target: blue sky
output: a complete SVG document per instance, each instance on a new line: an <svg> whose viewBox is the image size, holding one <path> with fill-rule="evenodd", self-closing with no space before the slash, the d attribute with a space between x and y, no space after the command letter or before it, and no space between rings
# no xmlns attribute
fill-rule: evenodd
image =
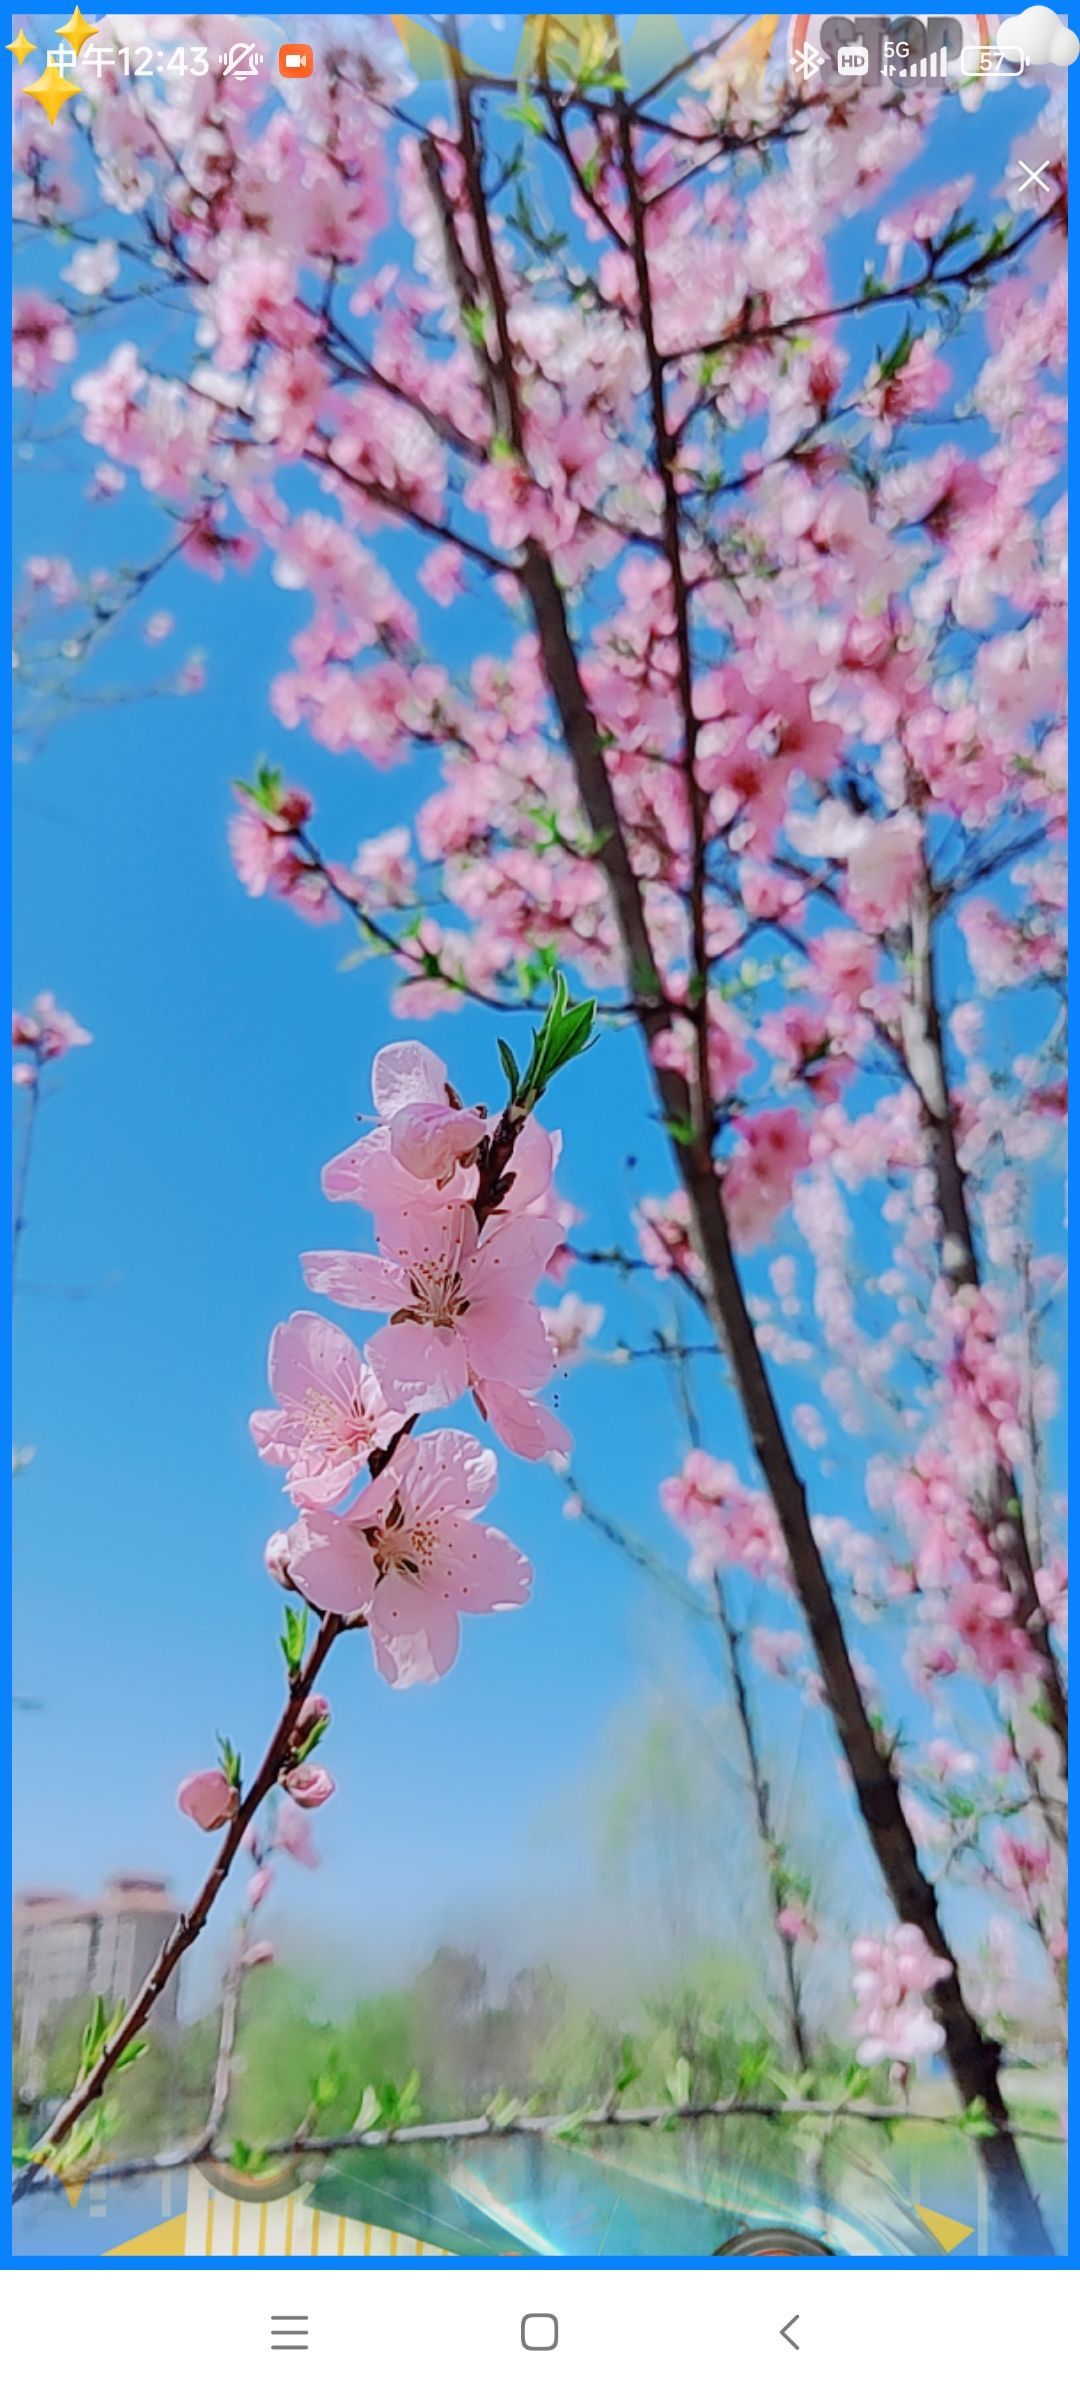
<svg viewBox="0 0 1080 2400"><path fill-rule="evenodd" d="M426 764L390 778L279 730L266 695L308 604L275 588L262 565L219 586L170 566L102 656L101 682L141 686L197 643L210 660L204 694L93 710L63 722L17 767L15 991L21 1003L49 985L95 1034L52 1078L35 1160L17 1325L15 1433L36 1455L15 1489L15 1687L42 1705L15 1718L17 1879L87 1888L119 1865L162 1870L184 1894L205 1869L207 1846L173 1806L180 1775L211 1758L218 1728L253 1761L279 1703L278 1594L261 1567L262 1544L286 1510L246 1431L248 1410L265 1403L264 1357L272 1323L305 1301L298 1252L365 1235L320 1197L319 1172L367 1104L371 1053L397 1032L384 968L337 973L349 936L307 929L279 907L248 901L231 872L225 844L229 781L265 751L314 792L327 845L346 857L360 837L408 814L432 787ZM363 1636L342 1647L327 1679L337 1718L327 1753L340 1798L317 1822L323 1872L289 1886L295 1920L333 1933L372 1974L445 1934L476 1928L527 1950L532 1920L594 1922L590 1806L615 1729L659 1691L686 1685L710 1706L709 1652L627 1566L562 1516L562 1493L548 1471L504 1457L493 1517L536 1561L536 1596L521 1615L468 1625L459 1668L434 1690L394 1695L375 1678ZM591 1244L624 1239L630 1192L671 1188L632 1034L613 1035L559 1088L554 1116L566 1132L564 1190L587 1214ZM583 1485L680 1559L654 1495L679 1454L678 1426L657 1365L578 1371L561 1392ZM17 453L16 554L65 551L80 569L162 547L160 521L134 485L106 512L81 499L94 462L73 432L59 444ZM765 1701L777 1756L798 1763L791 1810L821 1848L842 1808L824 1730L775 1694ZM1008 141L1045 92L959 116L897 193L993 158L992 192ZM496 1093L493 1023L474 1011L435 1020L429 1034L467 1098ZM606 1338L642 1339L651 1316L643 1290L583 1276L579 1288L608 1303ZM475 603L439 625L452 660L503 638L498 612ZM746 1463L742 1431L717 1384L706 1405L709 1445ZM844 1863L844 1905L872 1907L873 1879L857 1842ZM146 649L140 631L155 608L172 609L179 629L166 651ZM87 360L138 327L131 311L87 337ZM838 246L850 264L865 248L865 221ZM19 280L49 280L38 249ZM834 1482L828 1505L858 1507Z"/></svg>

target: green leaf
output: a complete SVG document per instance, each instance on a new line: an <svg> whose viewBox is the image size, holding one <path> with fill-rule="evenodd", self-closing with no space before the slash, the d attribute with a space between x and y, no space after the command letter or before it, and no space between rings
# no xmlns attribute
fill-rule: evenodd
<svg viewBox="0 0 1080 2400"><path fill-rule="evenodd" d="M238 1791L240 1787L241 1773L241 1756L233 1747L228 1738L219 1734L217 1738L221 1767L232 1789Z"/></svg>
<svg viewBox="0 0 1080 2400"><path fill-rule="evenodd" d="M483 2114L494 2129L501 2131L515 2123L522 2113L523 2104L517 2096L508 2095L500 2089L483 2107Z"/></svg>
<svg viewBox="0 0 1080 2400"><path fill-rule="evenodd" d="M744 2045L736 2064L736 2088L739 2097L751 2097L770 2078L773 2062L771 2045L766 2039Z"/></svg>
<svg viewBox="0 0 1080 2400"><path fill-rule="evenodd" d="M513 1051L505 1040L499 1037L497 1043L503 1070L506 1076L511 1103L517 1098L520 1083L519 1072Z"/></svg>
<svg viewBox="0 0 1080 2400"><path fill-rule="evenodd" d="M382 2113L382 2105L374 2086L368 2085L363 2092L360 2107L354 2120L353 2130L360 2134L373 2130L379 2123Z"/></svg>
<svg viewBox="0 0 1080 2400"><path fill-rule="evenodd" d="M329 1716L317 1717L294 1746L294 1756L296 1763L302 1764L310 1757L328 1730L330 1721Z"/></svg>
<svg viewBox="0 0 1080 2400"><path fill-rule="evenodd" d="M912 326L909 321L905 326L903 332L891 350L879 358L880 372L884 380L890 380L899 374L910 358L916 337Z"/></svg>
<svg viewBox="0 0 1080 2400"><path fill-rule="evenodd" d="M632 2042L627 2038L623 2041L619 2066L613 2079L613 2088L616 2094L620 2094L629 2089L640 2077L642 2071Z"/></svg>
<svg viewBox="0 0 1080 2400"><path fill-rule="evenodd" d="M685 2108L690 2100L692 2076L691 2062L681 2055L676 2061L674 2066L665 2078L666 2088L676 2108Z"/></svg>
<svg viewBox="0 0 1080 2400"><path fill-rule="evenodd" d="M532 131L542 134L545 129L545 119L539 105L530 99L523 99L517 103L508 106L504 112L508 119L525 124Z"/></svg>
<svg viewBox="0 0 1080 2400"><path fill-rule="evenodd" d="M285 1611L285 1630L279 1637L279 1644L285 1661L290 1682L294 1680L302 1665L305 1633L304 1613L287 1604Z"/></svg>

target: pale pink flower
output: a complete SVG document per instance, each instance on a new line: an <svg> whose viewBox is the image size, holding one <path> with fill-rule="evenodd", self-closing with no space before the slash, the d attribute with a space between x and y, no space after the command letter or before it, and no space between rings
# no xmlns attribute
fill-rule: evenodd
<svg viewBox="0 0 1080 2400"><path fill-rule="evenodd" d="M276 1813L271 1847L278 1852L284 1852L296 1863L313 1870L319 1863L306 1813L289 1800L284 1800L279 1806Z"/></svg>
<svg viewBox="0 0 1080 2400"><path fill-rule="evenodd" d="M74 359L76 347L75 333L71 318L63 307L36 290L27 290L14 295L12 315L13 383L37 395L52 388L60 369Z"/></svg>
<svg viewBox="0 0 1080 2400"><path fill-rule="evenodd" d="M446 543L438 546L427 553L418 570L418 581L440 606L449 606L464 590L463 562L461 553L454 543Z"/></svg>
<svg viewBox="0 0 1080 2400"><path fill-rule="evenodd" d="M80 244L69 264L63 271L63 280L84 297L98 298L117 281L120 273L120 254L116 243L108 238L89 245Z"/></svg>
<svg viewBox="0 0 1080 2400"><path fill-rule="evenodd" d="M553 1351L531 1291L562 1237L562 1226L553 1218L493 1218L481 1234L471 1208L460 1204L434 1210L426 1200L379 1217L376 1229L380 1255L340 1252L309 1252L300 1261L310 1287L348 1307L390 1314L391 1322L368 1346L368 1355L389 1404L407 1412L450 1405L473 1384L491 1379L533 1393L551 1375Z"/></svg>
<svg viewBox="0 0 1080 2400"><path fill-rule="evenodd" d="M857 2058L862 2065L876 2065L889 2060L910 2066L941 2051L945 2032L925 2004L925 1995L952 1973L948 1962L935 1956L918 1926L901 1923L881 1937L861 1937L852 1943L853 1979L856 2008L851 2030L858 2039Z"/></svg>
<svg viewBox="0 0 1080 2400"><path fill-rule="evenodd" d="M602 1304L586 1302L577 1292L566 1291L556 1306L542 1310L543 1320L548 1334L554 1344L556 1364L563 1368L579 1363L585 1354L588 1343L596 1336L605 1314Z"/></svg>
<svg viewBox="0 0 1080 2400"><path fill-rule="evenodd" d="M147 621L143 629L143 639L151 646L156 646L166 640L174 630L175 620L168 611L160 610L154 612Z"/></svg>
<svg viewBox="0 0 1080 2400"><path fill-rule="evenodd" d="M282 1780L285 1789L297 1805L306 1810L312 1810L325 1804L334 1794L336 1786L329 1772L318 1763L304 1762L287 1771Z"/></svg>
<svg viewBox="0 0 1080 2400"><path fill-rule="evenodd" d="M910 899L920 871L922 852L922 830L918 819L907 810L873 824L851 852L847 865L846 901L863 929L876 932L902 925L907 915Z"/></svg>
<svg viewBox="0 0 1080 2400"><path fill-rule="evenodd" d="M288 1556L289 1536L285 1530L277 1530L269 1536L264 1547L263 1561L268 1574L286 1590L295 1590L288 1569Z"/></svg>
<svg viewBox="0 0 1080 2400"><path fill-rule="evenodd" d="M71 1048L91 1045L93 1037L70 1013L58 1006L52 992L46 991L38 995L28 1012L14 1012L12 1020L12 1046L35 1049L39 1061L60 1060Z"/></svg>
<svg viewBox="0 0 1080 2400"><path fill-rule="evenodd" d="M242 1962L245 1970L252 1970L264 1965L273 1963L275 1954L271 1944L266 1940L253 1944L245 1953Z"/></svg>
<svg viewBox="0 0 1080 2400"><path fill-rule="evenodd" d="M974 185L974 177L967 175L936 188L890 210L881 220L877 228L877 239L888 247L884 279L890 285L896 281L907 245L916 243L927 247L943 234L970 196Z"/></svg>
<svg viewBox="0 0 1080 2400"><path fill-rule="evenodd" d="M887 443L895 425L935 406L949 388L952 379L950 369L937 355L937 335L919 334L912 343L907 359L895 372L884 373L880 364L871 369L859 407L878 422L875 438L880 444Z"/></svg>
<svg viewBox="0 0 1080 2400"><path fill-rule="evenodd" d="M776 1221L790 1203L796 1174L810 1162L810 1138L807 1126L794 1108L763 1112L737 1125L738 1146L723 1174L723 1192L733 1239L742 1248L753 1248L770 1234Z"/></svg>
<svg viewBox="0 0 1080 2400"><path fill-rule="evenodd" d="M182 1781L176 1794L178 1807L204 1831L211 1832L223 1826L235 1815L238 1804L238 1794L221 1768L194 1772Z"/></svg>
<svg viewBox="0 0 1080 2400"><path fill-rule="evenodd" d="M1000 1876L1010 1890L1029 1904L1049 1881L1051 1862L1049 1847L1043 1844L1036 1845L1000 1826L995 1833L994 1844Z"/></svg>
<svg viewBox="0 0 1080 2400"><path fill-rule="evenodd" d="M333 1613L366 1612L380 1673L398 1687L435 1680L453 1665L459 1646L459 1616L518 1607L528 1599L532 1578L531 1565L501 1531L475 1521L496 1484L495 1455L464 1434L448 1430L403 1441L388 1466L341 1517L326 1511L303 1512L290 1537L290 1566L295 1582L314 1606Z"/></svg>
<svg viewBox="0 0 1080 2400"><path fill-rule="evenodd" d="M803 1636L792 1630L782 1631L764 1627L756 1627L750 1633L750 1648L756 1664L765 1671L785 1680L797 1662L801 1659L803 1651Z"/></svg>
<svg viewBox="0 0 1080 2400"><path fill-rule="evenodd" d="M259 1907L272 1887L274 1879L272 1868L264 1865L259 1867L249 1881L247 1888L246 1897L248 1909L253 1912Z"/></svg>
<svg viewBox="0 0 1080 2400"><path fill-rule="evenodd" d="M470 1197L476 1186L475 1172L452 1159L462 1119L469 1133L487 1129L478 1112L458 1108L445 1064L424 1044L412 1040L386 1045L376 1056L372 1072L373 1101L380 1124L329 1162L323 1173L323 1190L330 1200L352 1200L378 1217L426 1203L438 1207ZM549 1215L554 1209L552 1182L559 1142L530 1115L518 1135L508 1172L511 1180L499 1214ZM395 1120L405 1117L398 1146L410 1155L412 1121L404 1112L431 1106L459 1122L448 1128L439 1190L396 1155L392 1136Z"/></svg>
<svg viewBox="0 0 1080 2400"><path fill-rule="evenodd" d="M340 1499L350 1487L372 1449L381 1448L402 1423L401 1414L386 1404L376 1377L341 1328L312 1312L298 1312L275 1329L270 1342L269 1381L280 1406L252 1413L249 1426L262 1458L286 1469L286 1488L294 1502L319 1505Z"/></svg>
<svg viewBox="0 0 1080 2400"><path fill-rule="evenodd" d="M817 1941L817 1931L805 1909L798 1903L788 1902L777 1911L776 1926L783 1939L792 1944L798 1941L813 1943Z"/></svg>

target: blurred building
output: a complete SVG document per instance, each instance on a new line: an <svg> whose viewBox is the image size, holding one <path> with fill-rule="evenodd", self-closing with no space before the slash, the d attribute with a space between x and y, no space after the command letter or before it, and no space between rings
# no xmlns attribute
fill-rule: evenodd
<svg viewBox="0 0 1080 2400"><path fill-rule="evenodd" d="M87 1901L53 1889L16 1893L13 1934L15 2046L24 2056L34 2051L49 2020L64 2003L100 1994L107 2003L128 2002L138 1990L178 1912L163 1879L143 1874L119 1873L110 1878L101 1896ZM153 2019L158 2027L176 2019L179 1976L174 1975L156 2005Z"/></svg>

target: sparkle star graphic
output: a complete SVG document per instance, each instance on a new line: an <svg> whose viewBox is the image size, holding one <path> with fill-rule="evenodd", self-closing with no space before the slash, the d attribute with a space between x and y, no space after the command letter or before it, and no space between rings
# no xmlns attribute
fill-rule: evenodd
<svg viewBox="0 0 1080 2400"><path fill-rule="evenodd" d="M69 80L50 58L48 65L32 84L23 87L23 97L38 101L50 123L54 124L68 100L82 96L80 86Z"/></svg>
<svg viewBox="0 0 1080 2400"><path fill-rule="evenodd" d="M29 40L24 30L20 29L17 37L6 46L15 59L17 64L21 66L29 55L33 52L36 46L33 42Z"/></svg>
<svg viewBox="0 0 1080 2400"><path fill-rule="evenodd" d="M59 39L66 41L70 46L76 57L80 55L84 45L98 33L99 28L89 23L83 15L80 8L76 6L68 22L57 30Z"/></svg>

